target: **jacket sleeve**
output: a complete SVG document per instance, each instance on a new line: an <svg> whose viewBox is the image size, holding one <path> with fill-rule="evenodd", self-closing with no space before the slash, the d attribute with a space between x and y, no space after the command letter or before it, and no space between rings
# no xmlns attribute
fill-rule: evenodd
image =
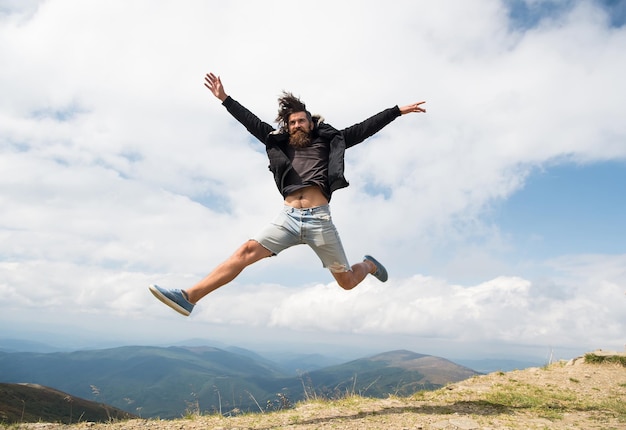
<svg viewBox="0 0 626 430"><path fill-rule="evenodd" d="M386 109L375 115L359 123L341 130L346 144L346 148L348 148L362 142L376 133L401 115L398 105L393 107Z"/></svg>
<svg viewBox="0 0 626 430"><path fill-rule="evenodd" d="M275 130L271 125L262 121L254 114L238 102L229 96L224 100L223 104L230 114L238 121L255 137L264 144L269 133Z"/></svg>

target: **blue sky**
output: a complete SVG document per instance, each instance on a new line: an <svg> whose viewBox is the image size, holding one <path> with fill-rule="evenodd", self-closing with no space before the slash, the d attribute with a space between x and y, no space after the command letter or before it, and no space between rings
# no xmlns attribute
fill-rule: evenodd
<svg viewBox="0 0 626 430"><path fill-rule="evenodd" d="M598 162L590 165L566 164L539 169L531 174L522 189L514 194L494 211L494 222L503 230L512 235L521 256L539 258L550 258L565 254L605 253L622 254L626 251L626 199L624 199L624 188L626 184L626 162Z"/></svg>
<svg viewBox="0 0 626 430"><path fill-rule="evenodd" d="M535 27L544 21L558 18L571 9L578 3L572 0L564 1L557 0L539 1L509 0L504 6L508 8L510 22L512 26L525 30ZM610 26L620 28L626 21L626 3L622 0L596 0L595 3L605 11Z"/></svg>
<svg viewBox="0 0 626 430"><path fill-rule="evenodd" d="M408 0L394 2L393 9L377 1L362 1L357 11L349 2L320 1L317 7L300 13L284 0L223 2L138 1L122 5L103 1L0 1L0 239L0 339L19 337L73 347L126 344L168 344L198 338L260 349L314 351L354 356L399 348L448 357L570 357L596 348L624 349L626 328L626 261L623 193L626 176L626 106L625 1L450 0L442 3ZM427 114L400 117L373 138L347 151L346 174L351 186L333 195L332 214L351 262L371 253L387 265L391 279L383 285L370 276L355 291L342 292L309 249L299 247L249 268L233 283L202 300L188 319L157 303L146 288L151 282L182 289L194 283L275 216L283 202L268 171L264 151L202 85L205 72L221 74L227 92L269 123L276 117L276 99L282 90L292 91L336 128L348 127L387 107L426 100ZM300 29L325 28L285 37L284 27L297 15Z"/></svg>

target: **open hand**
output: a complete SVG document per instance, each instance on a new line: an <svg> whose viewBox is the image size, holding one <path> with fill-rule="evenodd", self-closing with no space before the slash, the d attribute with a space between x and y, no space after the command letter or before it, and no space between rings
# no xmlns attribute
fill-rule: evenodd
<svg viewBox="0 0 626 430"><path fill-rule="evenodd" d="M219 99L223 102L227 97L227 95L224 90L220 77L212 73L208 73L205 77L205 81L204 85L213 93L213 95Z"/></svg>

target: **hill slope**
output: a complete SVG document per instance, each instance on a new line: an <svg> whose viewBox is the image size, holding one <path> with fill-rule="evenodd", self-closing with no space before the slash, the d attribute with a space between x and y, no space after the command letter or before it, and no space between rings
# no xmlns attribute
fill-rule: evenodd
<svg viewBox="0 0 626 430"><path fill-rule="evenodd" d="M63 392L43 386L30 384L12 384L0 383L0 423L9 423L47 421L59 422L69 424L82 421L104 422L137 417L126 412L110 406L71 396Z"/></svg>
<svg viewBox="0 0 626 430"><path fill-rule="evenodd" d="M499 372L475 377L432 392L421 392L406 398L371 399L354 396L335 401L321 400L305 402L290 410L263 414L245 415L229 418L217 415L191 417L169 421L133 420L108 424L80 424L69 426L41 423L21 426L25 429L54 430L58 429L77 430L89 428L95 430L141 429L166 430L219 428L224 429L260 429L283 428L298 430L322 428L351 430L372 429L481 429L540 430L549 429L562 430L575 428L586 429L626 429L626 357L621 356L620 360L613 362L595 363L602 360L580 359L557 363L541 368L533 368L505 373Z"/></svg>

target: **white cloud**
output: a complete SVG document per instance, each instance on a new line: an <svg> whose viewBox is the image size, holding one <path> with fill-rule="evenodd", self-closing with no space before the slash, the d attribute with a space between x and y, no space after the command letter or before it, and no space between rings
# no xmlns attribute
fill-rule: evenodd
<svg viewBox="0 0 626 430"><path fill-rule="evenodd" d="M540 280L532 281L516 277L501 277L476 285L454 285L440 279L418 275L404 279L391 279L387 285L369 279L353 291L346 292L333 283L305 286L297 290L268 285L251 287L233 286L215 296L210 296L199 306L197 320L216 323L235 321L239 324L287 328L302 332L354 333L380 336L408 335L420 338L443 338L453 342L470 342L537 345L558 345L562 347L574 347L581 342L580 333L585 332L590 339L603 345L621 346L626 320L623 315L625 272L621 272L597 285L593 275L588 278L578 276L559 285L547 285ZM599 266L590 263L588 269L592 274L608 264L604 262ZM615 267L621 262L616 258L609 267ZM254 303L253 308L241 304Z"/></svg>
<svg viewBox="0 0 626 430"><path fill-rule="evenodd" d="M393 8L375 1L361 2L358 10L347 3L324 1L299 9L287 2L135 2L131 3L53 1L6 4L0 12L0 91L0 252L3 268L0 286L14 307L58 309L69 302L88 312L139 317L144 307L153 315L164 311L144 290L151 281L180 287L193 283L275 215L282 202L267 170L264 151L201 84L208 70L221 74L227 91L269 123L275 116L275 99L283 88L300 94L310 108L338 127L346 127L389 106L427 100L427 114L399 118L374 138L348 152L346 175L353 185L333 196L333 214L351 261L371 252L387 263L395 279L390 286L371 280L349 294L333 286L312 253L297 249L247 270L238 283L201 304L197 321L340 333L404 334L472 340L577 342L562 328L569 325L614 344L625 322L614 316L614 295L625 280L614 257L574 257L600 268L597 258L605 258L607 266L591 280L578 271L559 279L562 262L550 267L534 261L531 267L507 260L509 237L482 217L489 206L519 190L532 168L569 159L587 162L626 158L623 88L625 28L608 26L607 17L594 2L578 2L567 13L524 30L511 26L502 1L450 2L444 6L412 1L395 2ZM568 296L564 299L546 292L555 285ZM542 269L548 277L544 284L532 276ZM592 327L610 327L605 336ZM446 279L481 279L455 283Z"/></svg>

